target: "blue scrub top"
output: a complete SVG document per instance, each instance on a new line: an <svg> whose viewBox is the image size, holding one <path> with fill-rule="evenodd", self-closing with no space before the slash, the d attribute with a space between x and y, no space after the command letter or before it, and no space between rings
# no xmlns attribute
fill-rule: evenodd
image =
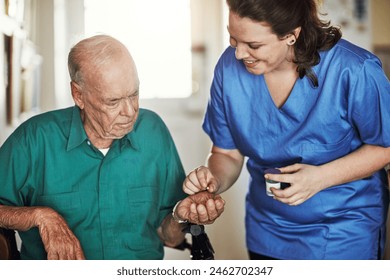
<svg viewBox="0 0 390 280"><path fill-rule="evenodd" d="M214 145L224 149L237 149L248 158L247 165L250 176L249 188L246 199L246 232L247 246L250 251L281 259L376 259L382 255L384 246L388 201L387 179L383 170L369 177L323 190L299 206L290 206L277 201L266 195L264 176L264 170L273 167L281 167L296 163L319 165L335 160L354 151L364 144L390 147L390 84L383 71L379 59L372 54L344 40L340 40L331 50L320 53L322 62L313 68L318 77L319 85L316 89L307 77L297 80L289 97L281 108L277 108L273 102L263 76L249 73L241 61L235 60L235 49L228 47L217 64L211 89L211 95L202 127L210 137Z"/></svg>

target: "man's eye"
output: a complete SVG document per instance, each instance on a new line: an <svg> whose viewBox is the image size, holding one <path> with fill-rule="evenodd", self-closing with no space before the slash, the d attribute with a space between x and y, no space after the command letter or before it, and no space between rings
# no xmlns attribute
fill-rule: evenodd
<svg viewBox="0 0 390 280"><path fill-rule="evenodd" d="M117 105L119 103L116 101L114 102L110 102L109 101L108 106L113 107Z"/></svg>

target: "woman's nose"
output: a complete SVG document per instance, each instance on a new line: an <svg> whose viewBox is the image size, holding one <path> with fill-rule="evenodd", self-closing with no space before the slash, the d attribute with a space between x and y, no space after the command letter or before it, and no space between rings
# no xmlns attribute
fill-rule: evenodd
<svg viewBox="0 0 390 280"><path fill-rule="evenodd" d="M236 47L235 53L236 59L240 60L244 59L248 57L248 53L245 46L241 44L238 44Z"/></svg>

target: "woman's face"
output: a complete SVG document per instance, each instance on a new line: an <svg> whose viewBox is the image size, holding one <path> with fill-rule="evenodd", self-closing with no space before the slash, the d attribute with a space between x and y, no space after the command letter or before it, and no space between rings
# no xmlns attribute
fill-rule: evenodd
<svg viewBox="0 0 390 280"><path fill-rule="evenodd" d="M292 46L287 43L296 38L292 34L283 39L279 39L277 35L273 33L271 27L267 24L263 22L256 22L249 18L242 18L233 12L229 12L229 20L228 31L230 35L230 43L232 47L236 49L235 53L237 60L242 60L247 70L251 73L257 75L266 74L274 71L278 71L291 68L293 66L292 61L293 50Z"/></svg>

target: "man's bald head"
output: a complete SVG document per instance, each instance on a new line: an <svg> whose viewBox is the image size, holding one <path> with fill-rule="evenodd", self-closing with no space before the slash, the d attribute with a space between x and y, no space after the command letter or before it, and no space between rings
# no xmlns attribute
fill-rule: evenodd
<svg viewBox="0 0 390 280"><path fill-rule="evenodd" d="M76 44L69 53L68 58L68 67L71 80L81 85L86 81L88 73L96 75L96 71L99 71L100 68L105 65L116 61L120 61L124 62L125 60L130 61L129 65L136 71L136 66L126 46L116 39L107 35L98 35L83 40Z"/></svg>

